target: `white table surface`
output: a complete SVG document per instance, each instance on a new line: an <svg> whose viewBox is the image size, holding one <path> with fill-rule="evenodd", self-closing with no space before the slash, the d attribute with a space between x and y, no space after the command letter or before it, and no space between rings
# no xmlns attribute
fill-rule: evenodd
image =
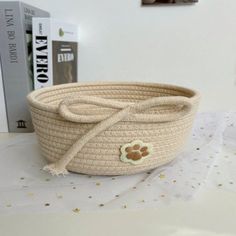
<svg viewBox="0 0 236 236"><path fill-rule="evenodd" d="M201 235L205 236L222 235L236 235L236 194L220 189L200 191L193 200L186 202L176 200L169 205L163 205L156 209L134 210L125 209L109 211L95 212L81 212L78 214L32 214L0 215L0 236L6 236L20 235L25 236L32 235L61 235L65 236L82 235L133 235L137 236L142 235L161 235L184 236ZM0 140L11 139L18 134L0 134Z"/></svg>

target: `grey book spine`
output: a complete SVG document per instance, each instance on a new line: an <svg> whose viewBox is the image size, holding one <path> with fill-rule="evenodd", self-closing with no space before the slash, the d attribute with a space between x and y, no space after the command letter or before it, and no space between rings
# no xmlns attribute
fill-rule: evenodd
<svg viewBox="0 0 236 236"><path fill-rule="evenodd" d="M1 56L0 58L0 132L8 132L8 125L6 113L6 112L5 95L3 85L2 71L1 60Z"/></svg>
<svg viewBox="0 0 236 236"><path fill-rule="evenodd" d="M43 17L48 17L49 13L21 2L10 2L4 1L0 3L0 51L2 62L2 70L6 102L6 106L9 132L33 132L33 127L27 102L26 98L27 94L33 90L32 58L32 16Z"/></svg>

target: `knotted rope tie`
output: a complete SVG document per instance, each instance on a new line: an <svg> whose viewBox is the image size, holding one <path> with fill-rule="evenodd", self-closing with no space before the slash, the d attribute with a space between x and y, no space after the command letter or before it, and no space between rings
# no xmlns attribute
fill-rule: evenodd
<svg viewBox="0 0 236 236"><path fill-rule="evenodd" d="M132 103L122 102L96 97L81 96L76 98L68 98L62 101L59 105L59 114L65 119L72 122L87 123L98 123L90 130L73 144L69 149L59 160L55 162L45 166L43 169L50 172L53 175L68 174L66 167L69 163L84 146L88 142L97 135L115 124L120 121L127 121L152 123L157 122L168 122L176 120L188 114L191 109L192 105L188 98L180 96L170 97L156 97L136 103ZM108 114L89 115L75 114L70 111L68 107L73 104L77 104L79 103L100 106L100 107L117 109L118 111L114 113ZM181 105L182 109L178 113L162 114L147 114L139 113L160 105Z"/></svg>

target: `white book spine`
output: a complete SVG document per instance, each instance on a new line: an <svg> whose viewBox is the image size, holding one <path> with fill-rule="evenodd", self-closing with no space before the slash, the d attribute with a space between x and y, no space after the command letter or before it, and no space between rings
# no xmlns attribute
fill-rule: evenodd
<svg viewBox="0 0 236 236"><path fill-rule="evenodd" d="M5 96L4 94L3 81L1 65L1 59L0 62L0 119L1 117L0 126L0 132L8 132L8 126L6 110Z"/></svg>
<svg viewBox="0 0 236 236"><path fill-rule="evenodd" d="M34 72L34 89L37 89L45 87L52 86L53 85L53 81L52 54L51 33L51 26L50 19L48 18L33 18L33 50Z"/></svg>

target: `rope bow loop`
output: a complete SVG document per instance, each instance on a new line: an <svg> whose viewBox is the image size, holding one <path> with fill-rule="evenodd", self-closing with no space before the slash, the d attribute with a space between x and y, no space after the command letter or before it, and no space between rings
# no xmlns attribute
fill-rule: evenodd
<svg viewBox="0 0 236 236"><path fill-rule="evenodd" d="M181 96L167 97L156 97L136 103L115 101L115 100L101 98L99 97L81 96L76 98L71 97L64 100L60 103L59 108L59 112L62 117L69 121L83 123L97 123L102 121L112 116L114 112L98 114L83 114L82 111L78 114L73 113L69 108L70 105L79 104L95 105L101 108L108 108L115 109L118 111L128 107L130 107L130 117L125 117L123 121L150 122L166 122L175 120L180 118L188 114L191 109L192 105L189 98ZM159 106L164 106L164 105L168 106L173 105L178 106L182 106L181 111L164 114L149 114L144 112L150 109Z"/></svg>

